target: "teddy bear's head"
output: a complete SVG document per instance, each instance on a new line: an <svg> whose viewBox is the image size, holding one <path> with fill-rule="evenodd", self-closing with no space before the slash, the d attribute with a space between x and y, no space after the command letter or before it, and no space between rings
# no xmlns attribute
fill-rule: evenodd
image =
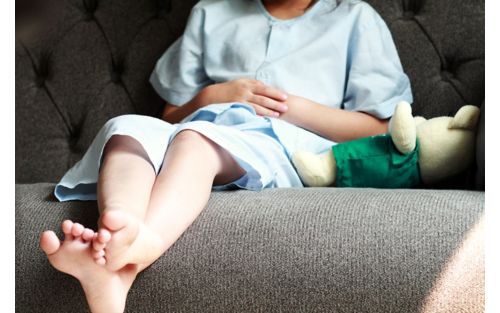
<svg viewBox="0 0 500 313"><path fill-rule="evenodd" d="M426 120L421 117L415 117L415 121L417 125L417 135L420 144L419 159L420 173L423 182L427 184L436 182L444 178L452 176L461 172L469 167L474 160L475 150L475 131L479 117L480 111L476 106L467 105L461 108L454 117L439 117Z"/></svg>

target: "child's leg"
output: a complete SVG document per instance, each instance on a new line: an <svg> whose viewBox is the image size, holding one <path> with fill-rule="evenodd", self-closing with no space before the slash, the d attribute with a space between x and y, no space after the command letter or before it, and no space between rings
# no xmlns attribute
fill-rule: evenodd
<svg viewBox="0 0 500 313"><path fill-rule="evenodd" d="M147 212L144 223L121 213L110 212L111 209L104 210L102 218L104 227L111 228L111 239L106 246L106 259L116 268L130 263L139 264L141 270L148 266L164 253L177 239L201 212L209 198L213 183L223 184L236 180L245 173L227 152L202 135L193 131L187 130L179 133L168 148L162 169L157 177L152 189ZM133 233L118 236L124 230L134 225L139 225L139 231L136 238ZM113 195L108 194L103 197L109 200ZM132 242L128 246L125 242Z"/></svg>
<svg viewBox="0 0 500 313"><path fill-rule="evenodd" d="M189 226L200 213L205 206L210 196L212 185L220 185L232 182L243 176L245 172L230 155L227 151L197 132L187 130L178 134L169 148L165 158L164 165L154 185L145 222L150 228L162 237L163 247L157 252L157 256L151 258L140 266L141 270L153 262L171 246Z"/></svg>
<svg viewBox="0 0 500 313"><path fill-rule="evenodd" d="M158 240L148 232L140 232L141 223L145 217L151 193L156 177L153 167L146 153L138 141L128 136L113 136L106 145L100 170L97 189L98 205L101 216L99 220L99 231L92 244L94 250L93 257L100 264L107 264L108 269L117 270L127 264L120 261L121 255L125 253L129 246L135 241L149 249L158 244ZM117 212L123 212L128 214L117 214L125 217L127 221L130 220L125 227L123 223L123 217L116 219ZM113 241L109 242L113 236Z"/></svg>
<svg viewBox="0 0 500 313"><path fill-rule="evenodd" d="M61 244L53 232L46 232L42 235L41 244L53 266L59 270L78 278L84 290L92 312L123 312L127 293L138 272L153 263L175 241L197 216L206 204L213 183L222 184L232 181L242 176L244 172L227 152L203 136L193 131L183 131L177 135L168 149L163 167L154 184L154 171L136 141L122 137L126 141L112 143L107 149L101 169L101 174L99 202L101 206L101 230L107 230L112 238L106 242L106 258L111 255L117 259L116 263L130 264L115 271L97 264L91 257L90 241L85 241L81 225L77 225L76 237L70 234L74 232L65 230L66 240ZM147 197L151 200L145 223L142 222L145 210L142 204L147 203ZM111 177L117 179L122 188L113 188ZM123 253L114 253L124 247L128 247ZM153 250L148 240L153 241L153 246L160 242ZM138 177L125 175L133 172L137 173ZM147 190L153 184L152 191L149 196ZM136 228L135 232L127 231Z"/></svg>
<svg viewBox="0 0 500 313"><path fill-rule="evenodd" d="M133 215L139 219L144 219L149 201L151 190L155 180L155 174L154 169L146 153L140 144L134 138L127 136L118 136L114 135L107 143L103 154L103 158L99 175L97 190L99 211L101 215L106 211L116 209L123 210Z"/></svg>
<svg viewBox="0 0 500 313"><path fill-rule="evenodd" d="M61 243L53 231L47 231L42 234L39 244L46 254L51 264L60 271L73 276L79 280L85 292L86 297L92 312L118 313L124 311L126 295L138 272L138 265L132 265L126 266L116 271L110 271L105 267L96 263L95 259L102 259L102 255L95 251L92 247L98 244L93 232L89 229L84 229L82 225L69 221L65 221L62 226L66 238ZM140 220L144 219L151 191L155 178L155 173L149 161L145 152L137 141L128 136L113 136L106 146L98 184L99 194L99 208L101 213L114 210L121 210ZM128 227L127 235L136 236L138 232L138 227Z"/></svg>

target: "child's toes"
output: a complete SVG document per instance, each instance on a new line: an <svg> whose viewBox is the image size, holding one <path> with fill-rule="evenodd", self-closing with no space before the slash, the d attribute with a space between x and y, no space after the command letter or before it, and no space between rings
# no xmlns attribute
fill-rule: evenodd
<svg viewBox="0 0 500 313"><path fill-rule="evenodd" d="M70 220L66 220L62 222L61 228L62 230L65 236L64 235L64 240L73 240L72 229L74 223Z"/></svg>
<svg viewBox="0 0 500 313"><path fill-rule="evenodd" d="M103 257L100 258L95 260L95 262L99 265L100 265L104 266L106 263L106 259Z"/></svg>
<svg viewBox="0 0 500 313"><path fill-rule="evenodd" d="M73 222L70 220L64 220L61 225L61 228L64 234L66 235L71 234L72 226L73 226Z"/></svg>
<svg viewBox="0 0 500 313"><path fill-rule="evenodd" d="M53 231L46 231L44 232L43 232L40 238L40 246L44 252L48 255L50 255L54 253L58 250L60 246L60 242L56 235Z"/></svg>
<svg viewBox="0 0 500 313"><path fill-rule="evenodd" d="M104 244L105 244L110 241L111 237L111 233L106 229L101 229L98 231L98 235L97 237L98 241Z"/></svg>
<svg viewBox="0 0 500 313"><path fill-rule="evenodd" d="M97 232L95 233L92 240L92 248L96 251L101 251L105 248L106 244L99 241Z"/></svg>
<svg viewBox="0 0 500 313"><path fill-rule="evenodd" d="M83 240L88 241L92 240L94 237L94 231L88 228L85 228L81 236Z"/></svg>
<svg viewBox="0 0 500 313"><path fill-rule="evenodd" d="M100 251L96 251L92 252L92 257L96 260L100 259L100 258L104 257L105 253L104 250L98 250Z"/></svg>
<svg viewBox="0 0 500 313"><path fill-rule="evenodd" d="M74 223L71 230L71 234L76 237L78 237L82 235L84 231L84 226L78 223Z"/></svg>

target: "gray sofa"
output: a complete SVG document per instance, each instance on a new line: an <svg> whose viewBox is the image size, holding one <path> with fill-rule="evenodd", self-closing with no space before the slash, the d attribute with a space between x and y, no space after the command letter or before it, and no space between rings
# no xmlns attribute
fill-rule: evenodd
<svg viewBox="0 0 500 313"><path fill-rule="evenodd" d="M461 105L470 104L481 106L482 114L476 149L477 161L469 170L441 184L410 190L393 190L337 188L278 189L259 192L240 191L214 192L205 210L165 255L139 276L129 295L126 312L418 312L446 263L463 240L465 234L484 213L484 0L369 0L391 29L404 68L410 78L414 94L414 112L425 117L454 114ZM88 312L83 294L76 279L53 270L38 246L39 233L47 229L58 229L61 221L69 218L95 228L98 215L96 202L58 203L52 195L54 184L82 155L101 126L113 116L129 113L159 116L163 103L148 83L148 77L160 55L182 32L194 0L66 0L40 1L17 0L16 16L16 312Z"/></svg>

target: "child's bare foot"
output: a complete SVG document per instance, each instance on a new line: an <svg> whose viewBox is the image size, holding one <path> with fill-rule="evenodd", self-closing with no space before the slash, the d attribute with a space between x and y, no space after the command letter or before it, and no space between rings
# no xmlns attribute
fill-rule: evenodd
<svg viewBox="0 0 500 313"><path fill-rule="evenodd" d="M138 264L150 262L158 257L159 255L154 258L149 257L153 251L159 251L163 253L161 241L157 235L152 233L143 223L133 216L121 211L115 210L104 212L101 218L101 227L91 243L94 250L93 257L98 264L104 264L109 270L114 271L123 267L129 264Z"/></svg>
<svg viewBox="0 0 500 313"><path fill-rule="evenodd" d="M94 260L92 255L93 251L91 246L94 233L91 229L86 229L81 225L67 220L63 222L62 227L65 237L64 241L61 243L56 235L53 231L45 231L40 238L40 245L42 249L47 255L49 262L59 271L66 273L78 279L83 287L90 308L93 313L106 312L114 313L124 311L126 296L137 274L137 266L132 266L126 267L118 271L113 272L98 264Z"/></svg>

